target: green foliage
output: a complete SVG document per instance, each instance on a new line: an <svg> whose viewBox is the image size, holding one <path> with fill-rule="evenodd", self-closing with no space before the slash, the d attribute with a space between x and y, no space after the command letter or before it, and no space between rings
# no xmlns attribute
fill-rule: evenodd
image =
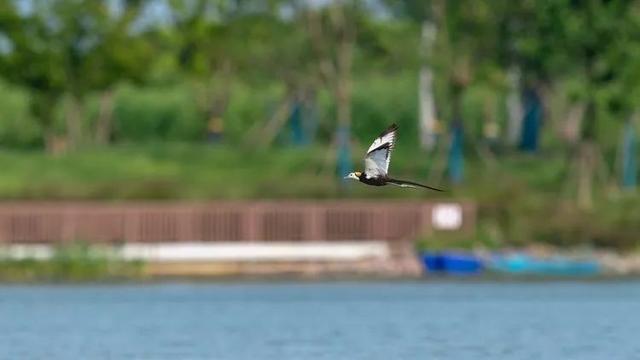
<svg viewBox="0 0 640 360"><path fill-rule="evenodd" d="M240 144L247 139L252 130L260 129L275 113L282 100L284 89L280 84L273 83L260 86L259 85L253 86L249 84L237 81L229 91L232 91L234 95L230 100L224 116L225 124L225 135L232 144Z"/></svg>
<svg viewBox="0 0 640 360"><path fill-rule="evenodd" d="M46 155L39 152L22 152L12 151L0 152L0 166L3 170L3 175L0 179L0 199L234 199L257 198L323 198L339 196L349 197L410 198L430 198L434 193L405 191L399 188L387 187L374 192L358 184L351 184L349 194L340 194L336 181L333 168L325 163L326 149L317 147L300 149L285 148L259 152L218 145L213 146L163 142L156 143L121 145L117 147L88 149L57 156ZM412 148L399 147L393 167L396 174L407 177L418 171L423 171L428 164L411 158ZM360 163L362 153L368 145L362 144L354 153L354 163Z"/></svg>
<svg viewBox="0 0 640 360"><path fill-rule="evenodd" d="M638 248L640 197L634 194L599 195L597 207L592 211L582 211L573 203L564 178L565 164L555 155L545 162L524 156L509 156L489 171L478 161L470 161L468 172L473 181L442 194L389 187L373 189L356 183L349 184L347 192L341 192L335 181L333 171L324 164L326 154L324 148L292 149L275 149L268 152L242 151L234 147L165 143L100 148L53 157L36 152L0 152L0 167L4 170L0 182L0 199L228 199L345 198L393 198L437 200L441 197L448 199L474 199L478 208L476 232L469 234L436 233L425 237L421 246L431 249L448 247L491 249L501 247L518 247L534 243L545 243L557 246L588 246L630 249ZM413 148L400 142L396 151L392 168L396 177L427 181L429 161L415 156ZM368 142L355 148L354 161L357 165Z"/></svg>
<svg viewBox="0 0 640 360"><path fill-rule="evenodd" d="M191 103L193 98L185 87L179 87L147 89L143 89L132 87L123 87L116 94L114 113L115 122L114 127L114 138L118 141L128 142L135 141L167 140L196 141L202 140L206 124L201 120L200 115Z"/></svg>
<svg viewBox="0 0 640 360"><path fill-rule="evenodd" d="M113 10L109 1L76 1L54 0L46 2L33 3L29 11L20 11L17 2L4 2L3 9L6 13L0 20L0 37L6 40L6 48L0 55L0 68L5 79L28 90L30 94L30 110L42 129L43 144L51 145L54 122L54 109L65 95L69 95L75 107L75 114L70 114L67 128L69 145L73 146L82 141L84 97L91 92L108 90L123 79L139 82L145 78L152 52L144 31L132 28L146 1L122 1L120 11Z"/></svg>
<svg viewBox="0 0 640 360"><path fill-rule="evenodd" d="M591 212L578 209L569 202L557 204L549 203L539 209L534 220L540 225L531 230L532 240L567 247L585 245L626 250L637 250L640 245L640 241L637 236L640 226L638 221L640 215L638 211L640 200L636 195L627 195L618 199L601 199L599 207Z"/></svg>
<svg viewBox="0 0 640 360"><path fill-rule="evenodd" d="M594 189L600 205L591 211L579 210L571 202L577 172L571 158L589 159L575 148L593 141L606 160L597 170L607 183L616 171L620 126L637 110L640 91L640 5L636 1L506 0L410 0L373 2L335 1L321 7L298 0L173 0L166 2L166 21L150 19L146 10L153 0L122 1L115 12L112 1L33 1L32 11L21 11L17 1L0 1L0 169L0 197L11 199L185 199L324 197L432 198L433 194L349 186L346 191L336 184L333 164L338 117L352 128L353 161L358 165L369 141L391 122L400 124L399 142L392 167L394 175L419 180L438 179L446 153L446 134L440 138L442 147L430 155L418 151L418 72L425 63L432 69L437 116L444 132L455 115L464 119L467 182L446 195L476 200L479 211L478 235L454 239L440 233L427 246L441 247L438 241L489 247L541 242L567 246L580 244L634 248L639 214L634 210L639 201L634 195L618 195L603 186ZM506 96L510 91L509 73L513 68L522 74L521 86L539 91L545 106L542 155L525 157L514 155L500 137L493 152L487 149L484 131L488 122L499 124L498 137L507 134ZM280 106L307 95L319 116L315 144L306 149L287 148L287 124L278 123L281 141L269 149L255 148L262 131L277 122ZM578 105L587 107L577 138L569 141L563 137L570 109ZM39 152L61 138L73 149L74 125L85 148L54 157ZM208 127L222 118L224 140L222 145L205 146ZM430 54L423 48L422 29L427 20L438 27ZM585 170L578 175L583 179L595 176L591 173ZM104 127L103 141L97 141L100 126Z"/></svg>
<svg viewBox="0 0 640 360"><path fill-rule="evenodd" d="M42 130L29 111L29 101L28 94L16 88L0 82L0 148L34 148L42 146Z"/></svg>
<svg viewBox="0 0 640 360"><path fill-rule="evenodd" d="M416 250L420 251L464 250L492 250L499 249L502 244L495 240L496 234L487 229L479 229L478 231L469 233L459 232L441 232L437 231L427 236L424 236L416 240Z"/></svg>
<svg viewBox="0 0 640 360"><path fill-rule="evenodd" d="M407 71L383 76L372 76L356 81L354 91L352 128L354 137L364 144L369 142L379 134L381 130L387 127L390 123L395 122L403 129L401 137L404 145L411 146L417 144L418 139L416 135L417 125L415 120L417 109L417 100L416 92L417 86L416 73ZM389 87L393 87L394 91L389 91Z"/></svg>
<svg viewBox="0 0 640 360"><path fill-rule="evenodd" d="M142 87L130 85L119 86L115 93L114 108L114 142L132 142L183 141L203 142L205 138L206 124L200 111L194 105L195 90L187 83L161 87ZM416 130L415 115L417 108L417 99L415 95L417 84L415 73L407 71L393 74L372 76L356 80L353 104L353 135L360 143L367 143L391 122L397 122L403 129L403 144L410 146L417 144L417 137L412 134ZM282 98L283 88L275 84L258 87L241 82L235 82L231 90L234 94L225 113L225 139L232 144L242 144L251 130L264 124L275 111ZM6 91L7 96L0 100L0 104L7 104L0 108L0 143L7 147L29 148L39 144L40 127L29 114L25 95L12 88L0 87L0 93ZM327 101L318 103L317 111L325 120L322 124L321 141L326 143L331 140L333 124L330 120L335 111L332 103ZM87 118L92 121L97 115L99 98L89 96L87 104ZM56 115L55 119L62 120L62 114ZM387 90L393 86L393 93Z"/></svg>
<svg viewBox="0 0 640 360"><path fill-rule="evenodd" d="M0 136L5 144L24 147L47 144L47 137L71 131L71 122L60 121L56 113L70 111L64 102L76 103L85 123L79 127L87 132L96 126L96 111L83 111L82 106L94 106L95 98L123 83L138 85L119 90L115 115L115 141L139 141L144 139L199 140L205 137L206 123L214 116L223 115L228 137L236 143L245 142L250 129L260 129L284 99L302 91L312 91L319 95L322 118L320 129L325 141L334 134L336 119L334 89L327 77L336 70L344 32L336 28L338 7L355 31L352 71L353 78L352 123L362 141L390 119L415 129L417 68L427 60L434 70L438 117L444 121L450 120L459 98L466 99L464 118L472 123L472 134L479 136L482 122L491 115L485 114L486 102L504 99L507 68L521 68L526 86L553 85L553 96L566 96L570 102L583 102L593 105L596 114L585 121L585 133L602 135L602 123L623 119L636 107L640 69L640 48L634 40L640 33L639 9L633 1L597 1L585 3L563 0L513 2L505 0L423 1L383 1L377 7L357 2L336 2L327 7L308 7L304 1L235 1L175 0L167 3L168 23L145 19L148 0L123 2L115 8L111 1L52 1L39 3L27 12L20 11L16 1L2 2L0 21L0 72L5 79L27 90L30 111L38 125L30 123L9 137L15 127L7 125ZM432 54L425 54L420 43L423 21L436 23L438 30ZM318 15L321 29L314 29L311 17ZM473 91L494 95L496 100L487 100Z"/></svg>

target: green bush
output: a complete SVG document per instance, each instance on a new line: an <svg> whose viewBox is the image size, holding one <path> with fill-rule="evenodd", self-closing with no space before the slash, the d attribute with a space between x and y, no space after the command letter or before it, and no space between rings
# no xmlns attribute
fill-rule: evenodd
<svg viewBox="0 0 640 360"><path fill-rule="evenodd" d="M27 259L17 260L5 258L0 258L0 281L18 282L31 281L83 281L136 279L141 277L143 264L136 261L122 261L112 255L108 250L90 246L85 243L78 242L62 245L55 248L53 258L45 260Z"/></svg>
<svg viewBox="0 0 640 360"><path fill-rule="evenodd" d="M204 138L206 123L199 111L193 97L185 86L171 87L147 88L143 89L126 86L119 90L115 101L114 118L114 136L116 141L156 141L160 140L181 141L200 141Z"/></svg>
<svg viewBox="0 0 640 360"><path fill-rule="evenodd" d="M545 210L538 214L535 220L537 226L531 229L535 241L542 242L563 247L587 245L591 246L627 250L637 249L640 245L640 203L640 199L636 195L618 199L611 199L603 198L599 200L598 207L591 211L582 211L569 202L558 205L548 204Z"/></svg>
<svg viewBox="0 0 640 360"><path fill-rule="evenodd" d="M0 148L29 149L27 148L43 147L42 130L39 124L32 116L29 111L29 99L27 94L16 87L10 86L0 80Z"/></svg>

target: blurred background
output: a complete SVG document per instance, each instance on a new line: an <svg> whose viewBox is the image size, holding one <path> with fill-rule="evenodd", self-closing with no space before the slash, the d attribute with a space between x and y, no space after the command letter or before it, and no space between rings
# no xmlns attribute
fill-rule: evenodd
<svg viewBox="0 0 640 360"><path fill-rule="evenodd" d="M350 351L363 346L364 358L412 358L412 335L451 320L445 317L404 329L402 319L420 308L415 303L429 298L433 312L451 311L458 325L506 300L495 333L472 327L480 336L457 351L473 357L506 354L529 343L531 332L552 334L524 353L550 358L611 354L606 338L584 353L579 337L565 339L570 349L552 350L557 336L586 327L579 314L558 306L550 309L559 323L527 323L515 342L504 341L512 332L514 314L540 311L543 301L599 299L594 314L605 314L609 303L640 296L638 283L535 286L519 279L559 277L603 278L635 275L639 270L640 197L638 193L637 139L640 115L640 2L632 0L458 0L0 0L0 279L11 283L65 281L140 281L172 278L170 285L155 287L74 288L15 287L1 313L12 314L27 300L52 296L70 307L53 311L64 319L77 304L95 310L94 300L125 299L128 306L104 310L122 321L141 310L149 320L128 336L161 328L155 341L175 344L154 352L153 340L128 343L125 338L111 337L106 343L124 350L110 353L115 357L225 358L234 349L234 330L257 341L263 358L355 358ZM447 189L444 193L372 187L342 180L347 173L362 169L364 153L376 136L394 121L400 128L390 170L393 176ZM217 335L231 342L198 344L174 338L170 329L201 320L185 307L174 311L168 325L153 322L171 306L186 306L204 295L236 315L220 320L228 328ZM490 284L463 281L465 285L405 283L286 285L184 285L184 279L344 279L443 279L491 278ZM375 301L387 304L396 318L387 329L403 334L386 350L368 348L361 337L350 335L326 352L315 341L372 326L370 313L379 313ZM238 304L266 307L286 320L264 320L262 327L284 331L285 340L244 331L251 316L236 312ZM78 337L56 339L83 355L82 334L97 334L118 325L105 317L89 323L78 318ZM312 327L302 328L277 305L292 298ZM4 344L16 358L29 353L30 338L15 335L19 341ZM336 304L336 299L357 302L376 298L354 314ZM449 354L446 330L428 355ZM621 359L639 351L630 340L617 348ZM142 310L135 307L146 298L159 298L156 308ZM617 319L628 334L639 329L620 313ZM613 332L611 322L603 317L593 331ZM52 311L47 303L31 303L36 314ZM488 308L479 309L464 301L480 298ZM386 339L389 333L365 331L368 337ZM357 317L345 324L330 321L350 314ZM267 305L246 303L248 296L265 299ZM446 308L450 295L463 305ZM607 298L611 285L623 298ZM256 357L246 350L228 358ZM47 327L63 326L45 315ZM216 311L198 302L202 314ZM323 310L309 313L309 302ZM60 357L75 358L59 348ZM541 302L520 301L531 296Z"/></svg>
<svg viewBox="0 0 640 360"><path fill-rule="evenodd" d="M448 239L492 248L535 244L599 247L628 251L637 248L640 214L637 186L637 94L640 84L639 8L635 1L527 1L516 3L508 1L195 1L39 1L2 1L0 24L0 197L9 200L193 200L370 198L467 199L478 205L477 227L473 238ZM447 188L446 194L358 186L340 181L346 173L361 168L363 155L370 142L393 121L400 125L398 145L391 168L392 174Z"/></svg>

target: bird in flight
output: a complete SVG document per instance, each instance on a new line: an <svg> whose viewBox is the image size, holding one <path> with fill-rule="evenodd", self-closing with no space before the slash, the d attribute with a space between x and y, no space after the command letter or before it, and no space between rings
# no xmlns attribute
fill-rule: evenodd
<svg viewBox="0 0 640 360"><path fill-rule="evenodd" d="M344 178L357 180L368 185L377 186L383 186L390 184L402 187L419 188L419 187L437 191L443 191L443 190L429 186L410 181L394 179L388 176L388 171L392 150L394 149L396 134L398 126L394 123L385 130L377 137L369 148L364 159L365 167L364 171L360 171L352 172Z"/></svg>

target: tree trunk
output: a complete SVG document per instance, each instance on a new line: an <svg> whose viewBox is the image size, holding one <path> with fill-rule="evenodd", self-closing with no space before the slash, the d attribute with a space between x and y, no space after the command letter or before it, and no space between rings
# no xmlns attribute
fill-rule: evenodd
<svg viewBox="0 0 640 360"><path fill-rule="evenodd" d="M582 138L578 148L577 158L578 166L578 170L577 201L578 207L584 210L591 210L593 207L593 183L596 167L596 158L595 128L595 105L591 99L587 106L582 128Z"/></svg>
<svg viewBox="0 0 640 360"><path fill-rule="evenodd" d="M308 10L308 30L312 38L311 44L317 53L319 75L332 91L336 107L336 113L337 127L335 135L336 143L336 165L338 172L343 172L345 167L350 167L350 139L352 84L351 79L351 71L353 60L353 46L355 39L354 23L346 18L345 9L347 2L334 1L329 8L329 22L330 26L327 30L319 15L320 11ZM335 51L330 50L333 46L335 43Z"/></svg>
<svg viewBox="0 0 640 360"><path fill-rule="evenodd" d="M58 102L59 98L58 94L35 92L30 99L30 112L37 120L43 130L43 143L47 152L51 154L55 153L58 147L57 144L58 143L53 130L55 108Z"/></svg>
<svg viewBox="0 0 640 360"><path fill-rule="evenodd" d="M634 113L629 119L623 128L619 149L619 153L615 162L620 164L620 183L623 189L630 191L635 190L637 185L637 152L636 127L635 125L638 115Z"/></svg>
<svg viewBox="0 0 640 360"><path fill-rule="evenodd" d="M346 19L345 10L346 3L334 2L329 9L329 18L331 26L327 32L317 11L308 11L308 30L312 38L311 44L317 52L319 75L332 90L336 106L336 117L339 126L349 127L351 119L351 97L352 93L351 72L353 53L353 45L355 37L353 24ZM336 44L335 57L329 49L332 42Z"/></svg>
<svg viewBox="0 0 640 360"><path fill-rule="evenodd" d="M593 207L593 180L595 171L596 157L596 146L592 141L586 140L581 143L578 152L578 174L577 197L577 203L579 208L583 210L591 210Z"/></svg>
<svg viewBox="0 0 640 360"><path fill-rule="evenodd" d="M82 130L83 108L82 99L74 95L72 95L69 100L68 104L66 120L67 147L71 149L77 148L80 144L82 140Z"/></svg>
<svg viewBox="0 0 640 360"><path fill-rule="evenodd" d="M351 75L353 44L353 40L345 18L344 10L341 6L340 9L335 11L339 13L335 15L338 20L335 20L340 36L337 55L337 70L335 82L335 92L337 111L337 118L339 125L349 128L351 120L351 102L352 88Z"/></svg>
<svg viewBox="0 0 640 360"><path fill-rule="evenodd" d="M204 107L206 115L208 137L212 135L212 131L221 141L224 131L224 115L230 101L232 89L232 75L233 75L231 63L229 59L225 59L216 69L205 86L204 103Z"/></svg>
<svg viewBox="0 0 640 360"><path fill-rule="evenodd" d="M291 101L290 97L288 94L280 104L271 118L261 130L259 134L252 132L252 137L251 135L252 142L262 148L266 148L271 144L278 134L278 131L283 127L287 120L290 111Z"/></svg>
<svg viewBox="0 0 640 360"><path fill-rule="evenodd" d="M563 178L565 178L565 183L564 187L567 192L572 192L575 188L575 181L579 175L579 161L577 160L580 156L580 144L582 133L581 134L582 125L586 111L586 105L582 102L572 104L567 114L565 115L566 119L562 125L561 136L566 145L564 148L564 167Z"/></svg>
<svg viewBox="0 0 640 360"><path fill-rule="evenodd" d="M423 150L431 151L435 148L436 140L436 120L437 122L434 96L433 91L433 73L430 67L427 63L427 60L431 55L436 35L436 28L434 24L425 20L422 25L422 48L424 61L419 74L419 129L420 143Z"/></svg>
<svg viewBox="0 0 640 360"><path fill-rule="evenodd" d="M337 67L335 82L335 92L337 119L338 124L337 135L338 145L337 168L338 176L341 180L344 175L349 172L352 166L351 159L350 134L351 122L351 104L352 90L351 73L353 49L353 35L349 25L345 17L343 6L335 6L333 15L334 17L334 25L339 35L339 40L337 54ZM343 184L344 180L339 183Z"/></svg>
<svg viewBox="0 0 640 360"><path fill-rule="evenodd" d="M349 72L344 72L340 71L335 87L336 113L338 124L343 127L350 127L351 119L351 81Z"/></svg>
<svg viewBox="0 0 640 360"><path fill-rule="evenodd" d="M109 143L111 138L113 117L114 99L114 94L112 90L108 90L103 92L100 99L100 104L98 118L96 123L95 138L96 143L100 145L105 145Z"/></svg>
<svg viewBox="0 0 640 360"><path fill-rule="evenodd" d="M46 152L50 154L54 154L55 153L56 143L56 138L54 134L52 133L50 129L45 129L43 135L45 148Z"/></svg>
<svg viewBox="0 0 640 360"><path fill-rule="evenodd" d="M517 68L511 68L508 73L509 89L507 100L508 123L507 130L507 143L511 146L517 146L520 140L522 128L522 122L524 114L521 98L521 88L520 73Z"/></svg>
<svg viewBox="0 0 640 360"><path fill-rule="evenodd" d="M571 106L566 117L565 123L562 129L562 136L566 144L573 148L579 142L583 119L585 114L586 106L581 102Z"/></svg>

